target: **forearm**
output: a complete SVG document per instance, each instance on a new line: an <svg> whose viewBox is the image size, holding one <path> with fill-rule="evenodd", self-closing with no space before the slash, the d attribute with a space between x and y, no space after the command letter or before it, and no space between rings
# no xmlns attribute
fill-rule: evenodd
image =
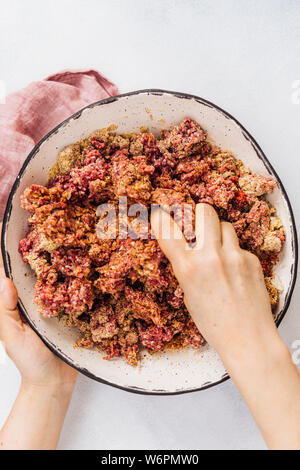
<svg viewBox="0 0 300 470"><path fill-rule="evenodd" d="M243 396L259 427L267 444L270 449L300 449L300 375L296 367L293 363L288 349L279 336L277 332L271 331L269 333L265 332L263 339L257 339L240 349L239 354L232 348L232 354L224 354L224 363L232 379Z"/></svg>
<svg viewBox="0 0 300 470"><path fill-rule="evenodd" d="M0 449L32 449L51 450L56 448L73 390L73 386L69 384L59 386L55 385L45 386L40 386L29 384L23 382L12 410L3 428L0 433Z"/></svg>

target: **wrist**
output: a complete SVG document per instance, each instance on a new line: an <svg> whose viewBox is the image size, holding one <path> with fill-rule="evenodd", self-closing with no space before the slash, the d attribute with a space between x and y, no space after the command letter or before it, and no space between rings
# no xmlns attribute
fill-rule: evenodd
<svg viewBox="0 0 300 470"><path fill-rule="evenodd" d="M29 392L31 393L45 396L46 395L58 395L67 397L71 395L74 389L75 381L69 382L62 381L58 380L50 380L46 382L42 381L40 382L36 382L26 378L22 376L21 387L21 391Z"/></svg>
<svg viewBox="0 0 300 470"><path fill-rule="evenodd" d="M245 371L255 374L260 372L265 373L266 369L270 370L274 367L278 368L282 364L286 364L287 361L291 361L289 350L279 335L276 327L268 329L252 336L248 335L231 348L227 348L226 352L220 354L225 366L230 374L241 373Z"/></svg>

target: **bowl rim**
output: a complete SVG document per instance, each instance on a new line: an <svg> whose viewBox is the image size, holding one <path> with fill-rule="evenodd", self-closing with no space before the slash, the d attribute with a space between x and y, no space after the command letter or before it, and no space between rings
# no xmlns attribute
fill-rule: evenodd
<svg viewBox="0 0 300 470"><path fill-rule="evenodd" d="M254 138L239 121L228 112L212 102L193 94L153 88L148 89L143 89L112 96L92 103L84 107L64 120L46 134L33 148L26 158L12 186L8 197L4 214L1 235L1 248L5 273L7 277L12 279L12 275L9 254L6 248L6 232L12 208L12 199L19 186L23 174L27 166L37 152L40 147L48 138L71 120L79 118L84 110L98 106L108 104L123 98L141 94L151 94L161 96L165 94L185 99L192 99L204 105L215 109L239 126L242 131L243 135L251 144L255 151L258 158L262 160L265 166L275 177L281 193L287 205L291 222L293 261L291 272L291 280L280 315L276 320L277 328L286 314L289 306L296 282L297 277L298 255L298 245L297 230L294 216L291 204L286 191L277 173L261 148ZM137 387L127 387L119 385L96 376L86 369L76 365L68 359L48 340L43 337L43 336L33 324L20 298L17 305L21 313L31 327L49 349L61 359L69 365L88 377L99 382L128 392L145 395L158 395L162 396L177 395L195 392L208 389L224 382L230 378L227 372L220 380L205 384L200 387L183 390L177 390L173 392L166 392L162 390L148 390Z"/></svg>

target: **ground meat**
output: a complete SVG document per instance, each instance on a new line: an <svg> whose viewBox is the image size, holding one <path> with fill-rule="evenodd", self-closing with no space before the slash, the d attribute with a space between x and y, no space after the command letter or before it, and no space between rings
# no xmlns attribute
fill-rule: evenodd
<svg viewBox="0 0 300 470"><path fill-rule="evenodd" d="M140 174L134 160L129 159L128 152L127 150L118 150L113 155L111 161L112 162L111 169L111 177L115 196L127 196L137 202L149 200L151 196L152 186L148 175Z"/></svg>
<svg viewBox="0 0 300 470"><path fill-rule="evenodd" d="M281 251L283 241L280 236L282 234L275 232L269 232L265 234L263 243L261 247L261 250L265 251L269 251L273 252L278 253Z"/></svg>
<svg viewBox="0 0 300 470"><path fill-rule="evenodd" d="M97 309L91 314L90 321L90 329L92 334L92 338L95 344L101 342L101 340L114 337L118 333L119 329L115 318L114 317L114 312L111 306L104 306Z"/></svg>
<svg viewBox="0 0 300 470"><path fill-rule="evenodd" d="M81 164L84 156L81 152L81 147L79 143L77 143L68 146L60 153L54 166L50 170L48 175L49 179L53 179L58 175L68 174L72 168L76 167L76 166Z"/></svg>
<svg viewBox="0 0 300 470"><path fill-rule="evenodd" d="M161 327L157 326L143 327L140 323L138 327L139 337L142 345L149 349L154 351L158 351L164 349L165 343L170 341L173 337L176 331L169 327Z"/></svg>
<svg viewBox="0 0 300 470"><path fill-rule="evenodd" d="M61 250L56 250L51 253L51 263L53 268L65 276L72 276L78 278L87 278L91 271L91 259L87 255L87 254L84 250L76 249L70 249L66 251L63 249L59 249Z"/></svg>
<svg viewBox="0 0 300 470"><path fill-rule="evenodd" d="M148 216L141 220L129 213L124 215L118 212L118 198L126 196L130 204L137 203L149 209L151 204L158 205L169 211L178 223L187 204L190 208L182 227L188 241L193 241L194 211L196 203L203 202L215 207L220 217L234 224L241 247L255 253L261 261L272 308L278 304L278 292L272 281L273 271L285 238L282 222L263 196L273 191L276 184L273 179L254 174L230 153L223 151L209 142L205 132L196 121L187 118L172 129L162 131L159 140L144 128L137 134L117 135L115 125L95 132L90 137L67 147L59 155L57 161L50 171L47 186L33 184L25 190L21 198L22 207L29 212L29 230L25 238L20 241L19 250L24 262L28 263L37 276L34 298L40 313L47 317L59 317L64 325L76 327L82 334L76 344L80 347L91 348L95 347L106 354L105 359L123 357L130 365L137 365L141 348L145 348L154 353L169 348L202 347L204 340L184 305L183 292L174 275L172 267L151 234ZM100 238L96 229L99 220L105 219L105 211L99 215L97 208L102 202L116 209L118 220L115 239ZM125 222L129 223L129 230L125 234L121 225Z"/></svg>
<svg viewBox="0 0 300 470"><path fill-rule="evenodd" d="M265 277L265 281L266 285L269 295L272 307L276 307L277 303L278 305L279 298L279 294L277 288L273 285L271 277Z"/></svg>
<svg viewBox="0 0 300 470"><path fill-rule="evenodd" d="M202 145L206 138L206 134L196 122L191 120L187 118L182 121L179 125L174 127L171 132L166 134L166 138L162 139L161 144L164 148L169 150L174 157L180 159L185 157L200 150Z"/></svg>
<svg viewBox="0 0 300 470"><path fill-rule="evenodd" d="M239 178L239 185L242 190L247 194L254 196L261 196L265 194L271 193L274 189L277 183L271 178L255 174L249 174Z"/></svg>

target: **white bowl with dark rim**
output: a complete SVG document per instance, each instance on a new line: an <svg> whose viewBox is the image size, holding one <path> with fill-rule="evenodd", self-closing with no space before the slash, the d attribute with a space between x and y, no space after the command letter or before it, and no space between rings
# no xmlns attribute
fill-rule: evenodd
<svg viewBox="0 0 300 470"><path fill-rule="evenodd" d="M214 350L208 344L200 350L188 349L162 352L151 356L146 352L142 353L141 365L137 367L130 366L121 359L107 361L102 359L101 354L95 350L74 349L73 345L79 334L75 329L62 327L55 318L45 319L38 313L33 297L36 278L28 266L23 262L18 250L19 241L26 235L28 228L28 213L20 207L20 196L26 187L33 183L45 185L48 170L55 163L58 154L64 147L86 137L94 131L112 124L117 124L119 132L138 132L141 126L148 126L151 132L158 134L161 129L174 126L186 116L195 119L208 133L209 138L223 149L231 152L255 172L277 179L278 186L268 199L276 208L278 216L282 219L286 233L286 241L275 270L276 278L281 287L280 299L276 314L278 326L287 310L295 284L297 268L297 239L296 228L290 203L285 190L277 174L259 146L253 138L237 120L214 104L196 96L160 90L141 90L109 98L89 105L60 124L45 136L29 154L17 177L10 193L4 217L1 244L6 274L14 281L19 293L19 307L31 326L49 348L63 360L87 376L101 382L133 392L147 394L177 394L200 390L219 384L227 379L228 375L220 359Z"/></svg>

